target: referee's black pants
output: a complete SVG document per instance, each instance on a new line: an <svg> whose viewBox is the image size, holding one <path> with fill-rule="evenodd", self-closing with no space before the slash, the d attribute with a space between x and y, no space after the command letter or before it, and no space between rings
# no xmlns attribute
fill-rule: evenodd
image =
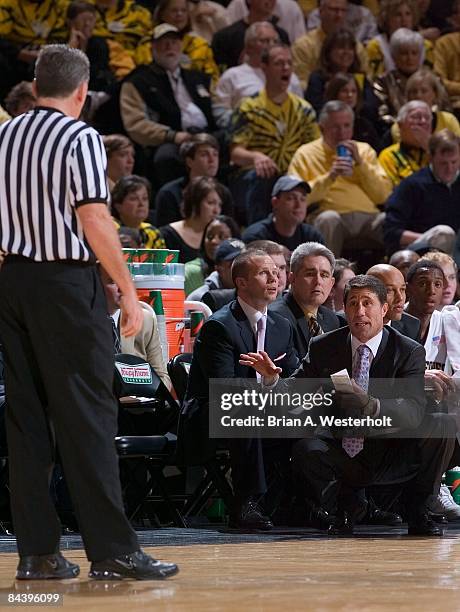
<svg viewBox="0 0 460 612"><path fill-rule="evenodd" d="M130 553L139 549L137 538L124 514L114 438L117 430L117 407L112 394L113 370L113 342L104 293L95 266L68 262L35 263L30 260L9 256L0 271L0 337L5 353L7 410L6 419L10 468L12 514L20 556L49 554L59 550L61 527L49 493L49 485L57 443L88 558L95 561Z"/></svg>

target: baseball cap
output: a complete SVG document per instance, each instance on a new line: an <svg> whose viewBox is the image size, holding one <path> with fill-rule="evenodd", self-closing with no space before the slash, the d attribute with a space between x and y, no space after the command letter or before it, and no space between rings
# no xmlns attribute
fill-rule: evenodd
<svg viewBox="0 0 460 612"><path fill-rule="evenodd" d="M174 34L178 36L176 37L181 37L179 30L174 26L170 24L166 23L162 23L154 28L153 33L152 40L156 41L168 34Z"/></svg>
<svg viewBox="0 0 460 612"><path fill-rule="evenodd" d="M275 197L283 192L288 192L298 187L300 187L304 189L306 193L310 193L311 189L308 183L297 177L292 175L284 175L279 178L274 185L272 191L272 196Z"/></svg>
<svg viewBox="0 0 460 612"><path fill-rule="evenodd" d="M217 248L215 254L215 264L223 261L233 261L242 251L245 247L245 244L241 240L237 239L229 239L223 241Z"/></svg>

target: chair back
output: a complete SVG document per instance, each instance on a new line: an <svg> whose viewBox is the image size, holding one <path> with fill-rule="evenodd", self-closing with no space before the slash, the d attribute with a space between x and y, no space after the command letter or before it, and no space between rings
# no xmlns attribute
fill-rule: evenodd
<svg viewBox="0 0 460 612"><path fill-rule="evenodd" d="M182 404L185 396L187 385L191 361L192 361L192 353L183 353L177 355L170 359L167 365L167 370L180 403Z"/></svg>

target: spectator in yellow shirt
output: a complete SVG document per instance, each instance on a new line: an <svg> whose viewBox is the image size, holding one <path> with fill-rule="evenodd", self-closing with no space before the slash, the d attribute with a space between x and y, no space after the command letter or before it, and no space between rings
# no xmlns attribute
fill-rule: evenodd
<svg viewBox="0 0 460 612"><path fill-rule="evenodd" d="M319 124L322 134L321 138L300 147L295 154L289 167L289 174L293 174L308 182L312 190L307 197L308 204L316 203L319 207L319 213L314 222L315 227L321 232L328 247L339 257L345 244L358 240L360 246L379 247L383 245L382 225L384 216L376 206L385 202L391 191L391 183L378 163L375 151L367 143L352 141L354 117L352 109L344 102L336 100L327 102L322 109L319 119Z"/></svg>
<svg viewBox="0 0 460 612"><path fill-rule="evenodd" d="M441 78L450 97L451 103L455 110L460 109L460 31L455 31L439 38L436 44L434 55L434 70ZM460 21L460 0L457 0L453 6L453 10L458 21Z"/></svg>
<svg viewBox="0 0 460 612"><path fill-rule="evenodd" d="M397 121L399 128L401 141L382 150L379 156L379 161L395 187L404 179L427 165L429 161L428 145L432 132L432 115L430 107L424 102L420 100L414 100L405 104L398 113Z"/></svg>
<svg viewBox="0 0 460 612"><path fill-rule="evenodd" d="M433 73L430 69L423 67L409 78L406 85L406 97L408 101L415 100L421 100L427 103L432 110L432 133L438 132L444 129L448 129L458 136L460 136L460 125L456 117L450 112L448 112L449 102L447 94L438 76ZM399 126L395 122L391 129L391 133L393 142L400 142L400 137Z"/></svg>

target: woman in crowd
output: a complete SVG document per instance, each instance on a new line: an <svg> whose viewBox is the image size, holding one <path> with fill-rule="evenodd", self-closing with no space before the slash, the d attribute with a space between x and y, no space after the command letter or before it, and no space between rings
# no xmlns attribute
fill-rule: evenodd
<svg viewBox="0 0 460 612"><path fill-rule="evenodd" d="M202 241L200 247L200 253L198 257L190 261L185 264L185 296L204 284L204 280L214 269L214 258L216 250L220 243L231 238L240 238L240 231L238 226L233 219L225 215L219 215L209 222L204 231Z"/></svg>
<svg viewBox="0 0 460 612"><path fill-rule="evenodd" d="M375 79L374 84L374 92L380 102L379 111L379 117L389 125L393 124L400 109L406 102L406 84L411 75L418 71L423 63L424 43L423 37L417 32L406 28L401 28L392 34L390 41L390 51L394 62L395 68L388 71L382 76Z"/></svg>
<svg viewBox="0 0 460 612"><path fill-rule="evenodd" d="M129 228L138 229L141 242L143 248L154 249L165 249L165 242L161 235L159 230L146 221L149 213L150 191L150 183L146 178L135 175L123 176L115 185L111 193L112 197L112 212L118 231L122 225Z"/></svg>
<svg viewBox="0 0 460 612"><path fill-rule="evenodd" d="M418 15L417 6L413 0L382 0L378 17L378 25L381 33L368 42L366 49L368 55L370 75L372 79L395 69L395 62L390 49L390 39L394 32L400 28L414 29L417 23ZM433 44L428 40L424 40L422 54L422 63L430 68L433 66Z"/></svg>
<svg viewBox="0 0 460 612"><path fill-rule="evenodd" d="M370 112L373 106L375 115L378 102L373 95L372 88L364 73L357 53L355 36L350 30L341 29L327 35L322 45L319 63L319 68L311 73L305 94L305 98L311 103L318 115L325 101L325 90L327 82L339 72L353 74Z"/></svg>
<svg viewBox="0 0 460 612"><path fill-rule="evenodd" d="M407 101L414 100L421 100L427 103L433 111L433 118L432 125L433 133L446 128L450 130L459 137L460 135L460 125L455 115L447 111L450 107L447 93L438 76L433 73L429 68L422 67L409 78L406 85L406 95ZM396 122L391 129L392 142L399 142L400 138L399 127Z"/></svg>
<svg viewBox="0 0 460 612"><path fill-rule="evenodd" d="M135 154L134 147L129 138L121 134L110 134L102 137L107 155L107 172L109 187L112 190L116 182L120 179L125 176L131 175L133 171L135 160Z"/></svg>
<svg viewBox="0 0 460 612"><path fill-rule="evenodd" d="M185 263L194 259L200 255L200 247L205 229L209 222L222 212L222 189L217 180L209 177L197 177L191 180L184 192L183 208L184 219L172 223L160 228L161 233L168 249L180 250L179 261Z"/></svg>
<svg viewBox="0 0 460 612"><path fill-rule="evenodd" d="M339 100L348 104L353 110L355 114L353 136L353 140L369 143L378 153L382 148L379 135L374 124L363 114L362 103L362 93L353 74L338 73L326 84L325 97L325 102L331 100Z"/></svg>

